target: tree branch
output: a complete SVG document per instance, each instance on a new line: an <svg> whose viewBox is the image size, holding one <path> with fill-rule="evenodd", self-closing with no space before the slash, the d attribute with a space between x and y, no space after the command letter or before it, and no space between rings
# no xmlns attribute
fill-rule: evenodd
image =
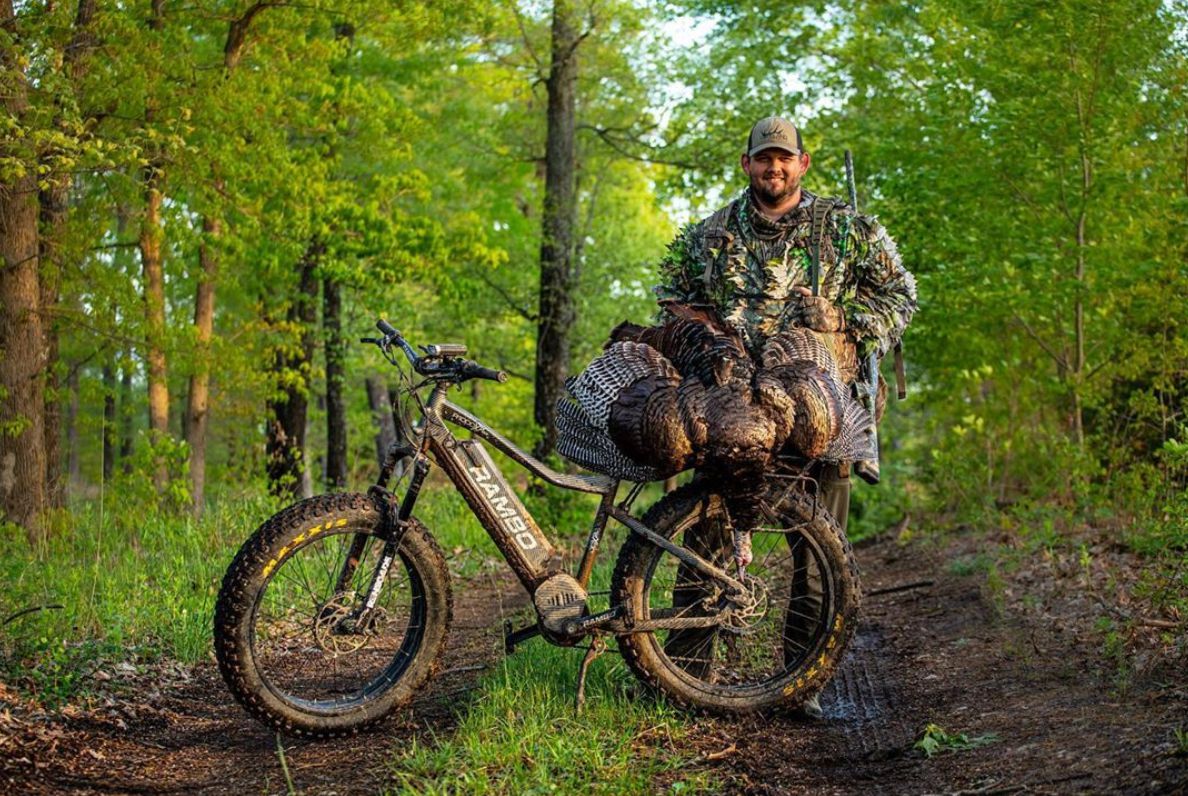
<svg viewBox="0 0 1188 796"><path fill-rule="evenodd" d="M275 7L281 3L265 0L260 0L251 5L241 16L233 20L229 27L224 49L224 67L228 76L234 69L240 60L248 31L253 19L263 10L270 7Z"/></svg>
<svg viewBox="0 0 1188 796"><path fill-rule="evenodd" d="M1014 320L1021 325L1030 337L1061 367L1065 370L1070 370L1067 359L1064 355L1057 352L1044 341L1024 319L1017 312L1014 316Z"/></svg>
<svg viewBox="0 0 1188 796"><path fill-rule="evenodd" d="M1014 195L1030 209L1038 220L1044 220L1044 216L1038 203L1020 187L1015 182L1009 175L1003 173L1002 176L1004 180L1014 193Z"/></svg>
<svg viewBox="0 0 1188 796"><path fill-rule="evenodd" d="M698 164L687 161L681 161L649 156L640 155L627 150L620 141L615 140L612 129L586 124L578 125L578 129L589 130L599 137L604 143L617 153L629 159L656 165L667 165L692 170L699 168ZM657 149L636 139L631 139L633 144L652 149Z"/></svg>
<svg viewBox="0 0 1188 796"><path fill-rule="evenodd" d="M536 52L531 42L524 24L523 17L518 8L518 3L513 0L510 5L518 27L526 51L535 65L535 73L537 78L537 82L542 82L545 80L544 73L544 66Z"/></svg>
<svg viewBox="0 0 1188 796"><path fill-rule="evenodd" d="M527 310L522 306L501 286L484 274L479 274L480 279L498 294L507 304L511 309L523 318L531 323L536 323L539 319L538 315Z"/></svg>

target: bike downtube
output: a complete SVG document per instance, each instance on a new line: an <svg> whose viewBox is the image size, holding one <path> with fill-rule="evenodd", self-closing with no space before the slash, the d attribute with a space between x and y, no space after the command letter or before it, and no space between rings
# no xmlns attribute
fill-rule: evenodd
<svg viewBox="0 0 1188 796"><path fill-rule="evenodd" d="M456 440L443 425L429 429L435 460L452 481L524 586L531 594L543 580L560 571L557 552L513 491L479 440Z"/></svg>

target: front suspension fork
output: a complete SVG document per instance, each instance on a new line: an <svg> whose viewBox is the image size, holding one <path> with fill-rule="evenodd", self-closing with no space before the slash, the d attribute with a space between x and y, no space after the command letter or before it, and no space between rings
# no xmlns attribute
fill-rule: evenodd
<svg viewBox="0 0 1188 796"><path fill-rule="evenodd" d="M348 632L368 627L372 613L381 593L392 564L397 555L422 486L430 469L428 457L421 451L414 459L412 476L405 494L398 509L393 511L394 496L381 486L373 486L368 492L380 505L382 516L380 538L384 540L384 547L378 564L368 585L364 603L343 620L341 627ZM351 543L346 560L338 576L335 587L335 598L345 594L357 570L369 537L369 534L356 534Z"/></svg>

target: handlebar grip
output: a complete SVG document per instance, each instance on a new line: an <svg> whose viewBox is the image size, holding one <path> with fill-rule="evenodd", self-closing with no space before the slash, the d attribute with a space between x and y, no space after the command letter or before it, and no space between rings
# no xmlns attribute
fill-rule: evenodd
<svg viewBox="0 0 1188 796"><path fill-rule="evenodd" d="M384 319L379 319L376 323L376 328L378 329L386 335L393 336L398 336L399 332Z"/></svg>
<svg viewBox="0 0 1188 796"><path fill-rule="evenodd" d="M463 374L469 378L479 378L491 380L501 383L505 383L508 379L506 372L498 370L490 369L473 362L468 362L463 369Z"/></svg>

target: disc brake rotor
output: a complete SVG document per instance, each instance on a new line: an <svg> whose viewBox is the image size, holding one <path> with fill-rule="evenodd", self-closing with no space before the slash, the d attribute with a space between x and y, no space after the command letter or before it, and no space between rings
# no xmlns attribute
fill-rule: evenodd
<svg viewBox="0 0 1188 796"><path fill-rule="evenodd" d="M314 639L319 648L334 656L353 653L365 647L377 634L377 628L383 625L385 611L376 605L368 613L365 621L359 622L357 617L361 606L353 605L350 596L343 595L328 602L319 609L313 628Z"/></svg>
<svg viewBox="0 0 1188 796"><path fill-rule="evenodd" d="M736 603L731 610L724 614L721 628L723 632L738 635L749 635L757 630L759 624L766 615L769 607L769 598L767 586L763 580L748 573L744 573L741 580L746 590L745 598Z"/></svg>

